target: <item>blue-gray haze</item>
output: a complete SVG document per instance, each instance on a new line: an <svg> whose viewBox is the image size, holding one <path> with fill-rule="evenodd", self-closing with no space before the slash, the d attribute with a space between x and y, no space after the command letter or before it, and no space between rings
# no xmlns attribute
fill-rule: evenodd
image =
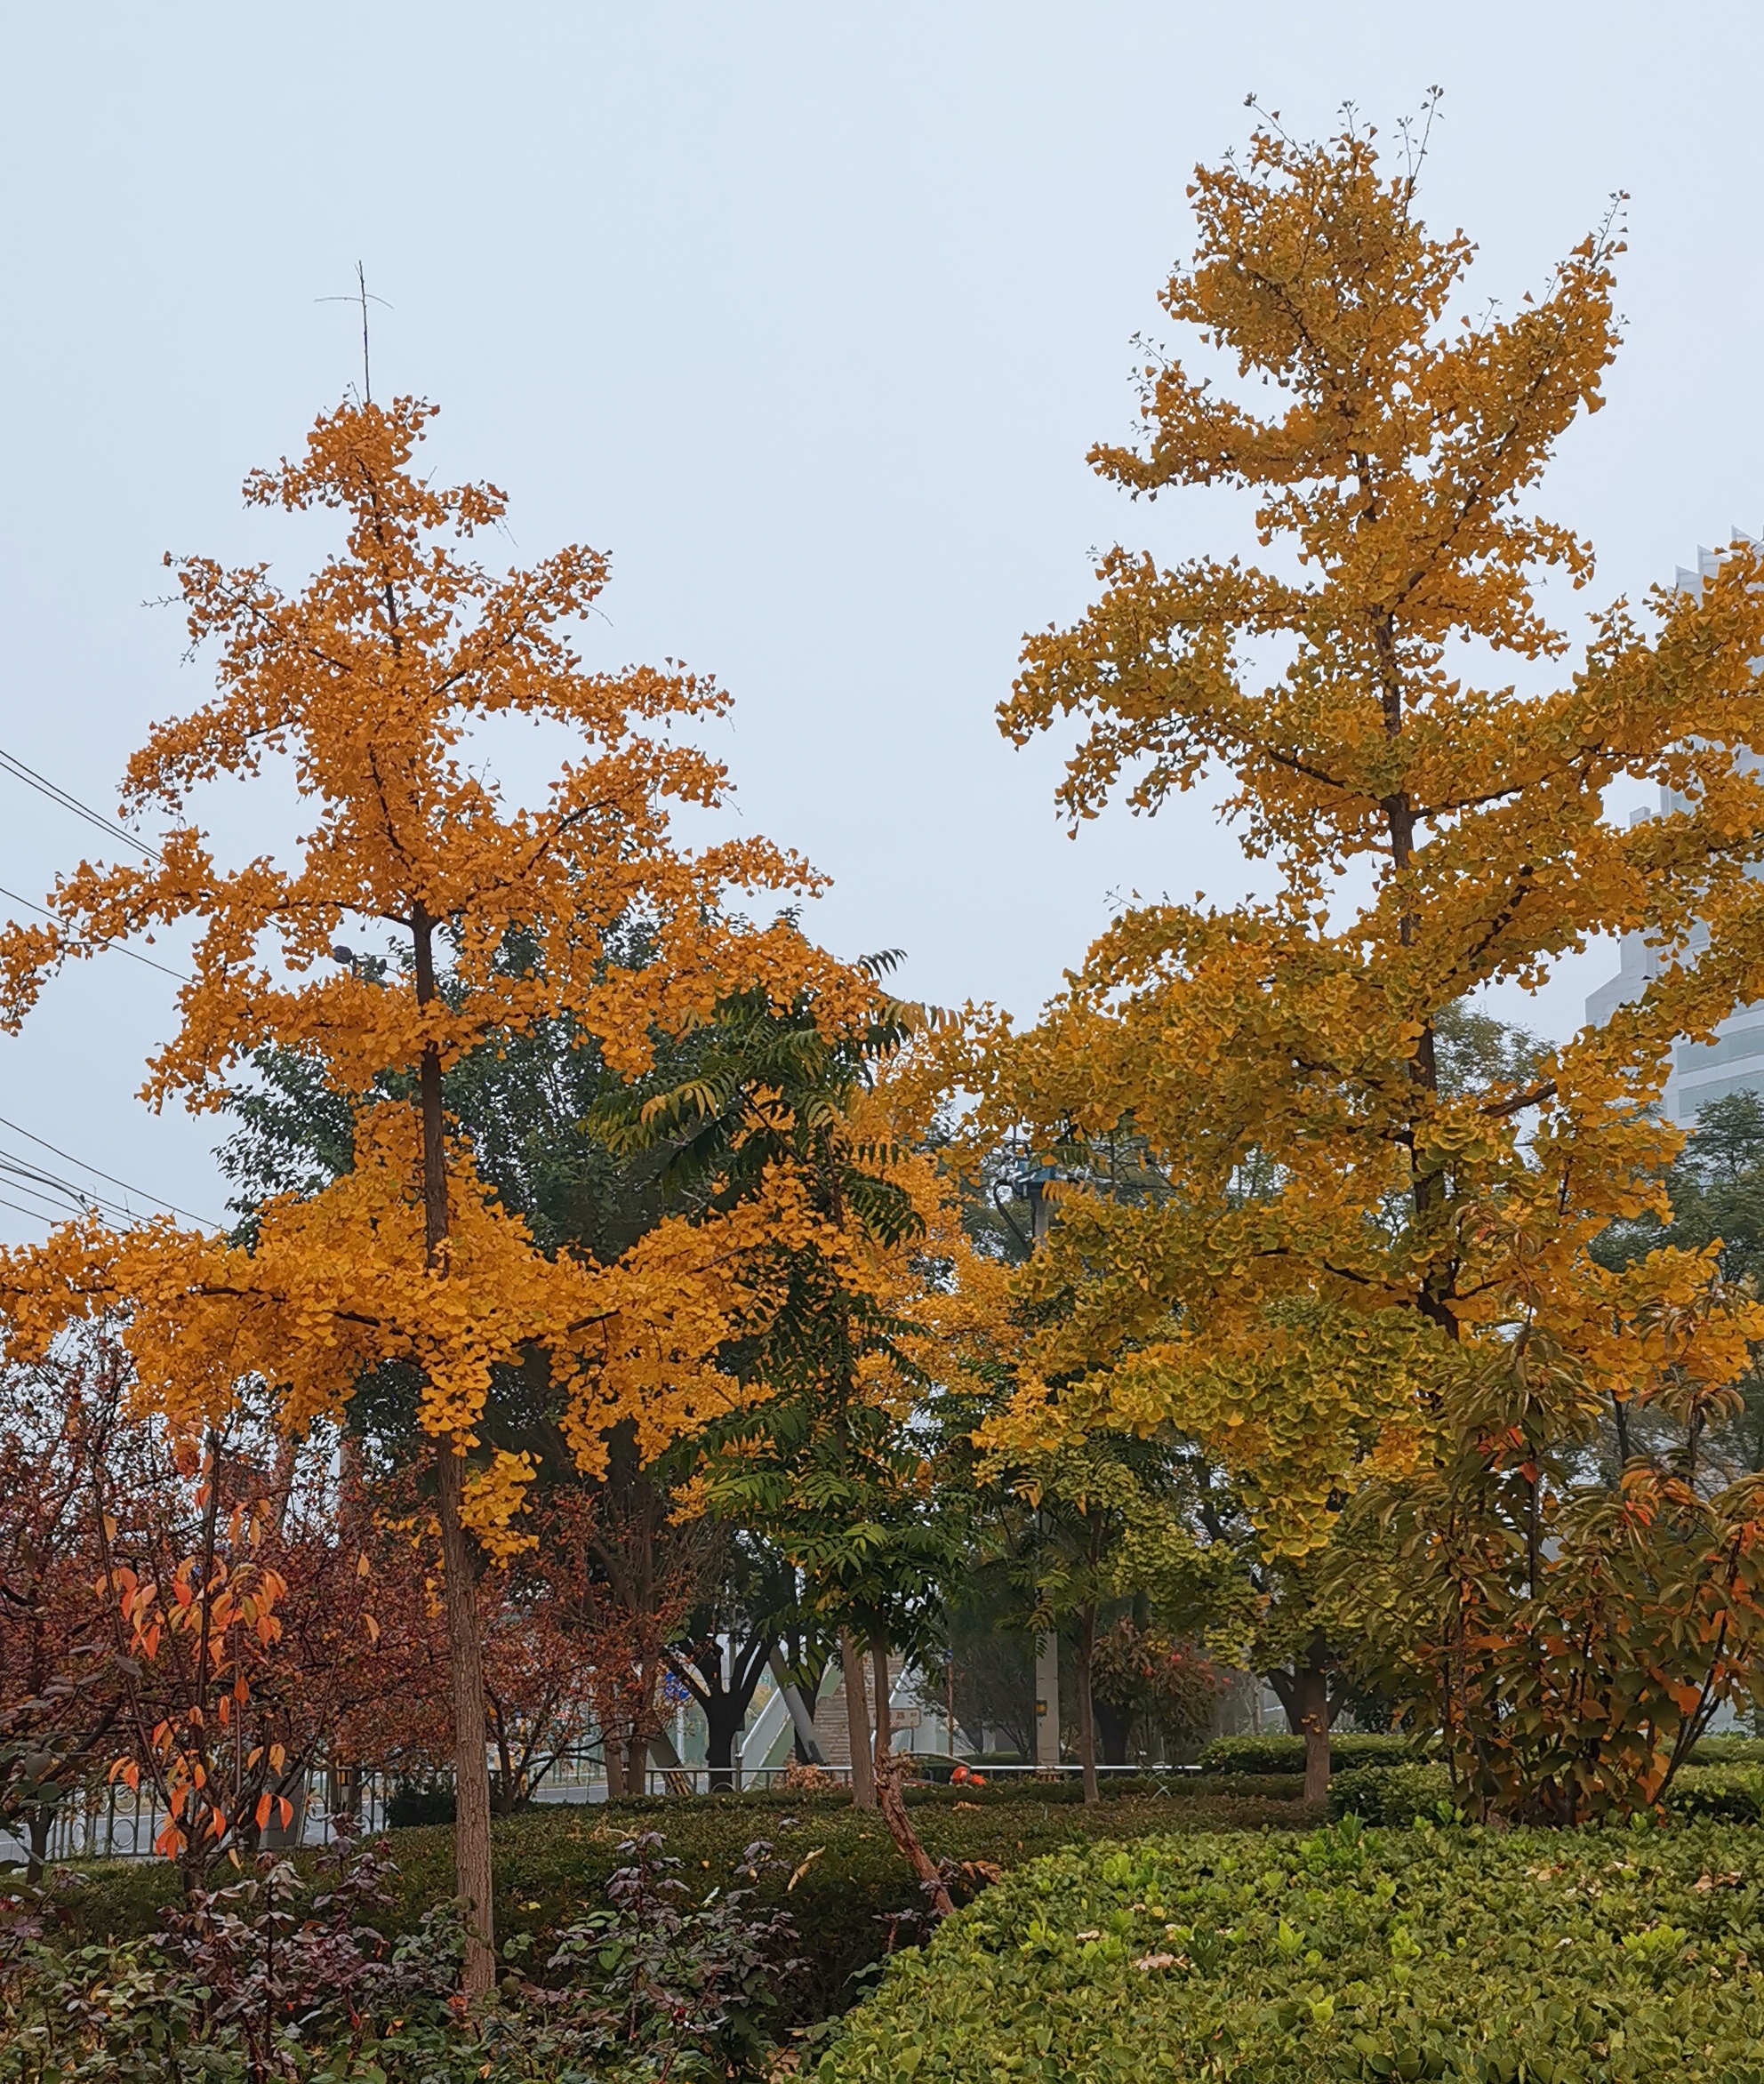
<svg viewBox="0 0 1764 2084"><path fill-rule="evenodd" d="M1638 4L774 6L164 5L12 7L4 26L4 429L0 515L0 746L108 810L123 760L148 722L201 696L157 559L166 548L272 558L295 576L320 535L242 513L239 478L291 446L359 373L349 291L358 258L375 293L374 384L438 399L437 469L493 477L512 494L511 557L579 537L612 551L616 581L586 646L599 664L673 654L718 673L739 698L725 751L745 826L798 846L836 879L813 925L842 951L905 946L910 990L944 1003L987 996L1029 1014L1127 890L1239 897L1254 880L1200 799L1144 826L1117 816L1068 841L1051 806L1058 748L1010 751L991 723L1023 629L1074 614L1091 589L1088 549L1119 536L1170 555L1249 545L1239 501L1198 494L1135 509L1091 479L1086 445L1130 430L1133 333L1157 330L1156 286L1187 244L1186 171L1246 135L1245 92L1312 135L1351 98L1388 138L1433 82L1447 89L1423 192L1430 222L1471 228L1487 257L1474 300L1514 301L1628 188L1627 345L1603 415L1571 434L1543 504L1599 541L1598 595L1640 592L1735 525L1761 524L1754 138L1764 26L1754 9L1717 4L1680 19ZM218 1214L212 1120L151 1117L132 1097L147 1049L170 1025L171 982L114 958L57 982L22 1040L0 1042L0 1116L157 1195ZM34 897L92 837L66 813L0 776L0 886ZM1564 1032L1614 958L1601 949L1514 1011ZM297 829L281 796L269 808L216 806L221 832L256 846ZM33 1235L40 1222L0 1206L0 1235Z"/></svg>

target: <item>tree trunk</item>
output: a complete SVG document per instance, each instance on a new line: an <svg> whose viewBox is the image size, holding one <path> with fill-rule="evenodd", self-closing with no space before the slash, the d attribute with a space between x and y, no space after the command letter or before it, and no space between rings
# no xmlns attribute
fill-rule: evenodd
<svg viewBox="0 0 1764 2084"><path fill-rule="evenodd" d="M848 1630L842 1628L838 1635L847 1714L851 1763L851 1780L854 1805L864 1810L877 1807L877 1793L871 1760L870 1722L865 1703L862 1663Z"/></svg>
<svg viewBox="0 0 1764 2084"><path fill-rule="evenodd" d="M879 1791L884 1770L893 1754L891 1690L886 1632L879 1622L873 1630L870 1643L874 1700L874 1768Z"/></svg>
<svg viewBox="0 0 1764 2084"><path fill-rule="evenodd" d="M648 1793L647 1783L649 1766L649 1736L646 1729L634 1729L627 1741L625 1781L628 1791L634 1799L641 1799Z"/></svg>
<svg viewBox="0 0 1764 2084"><path fill-rule="evenodd" d="M1094 1806L1101 1800L1096 1766L1095 1719L1091 1682L1095 1636L1095 1607L1088 1604L1078 1611L1075 1647L1075 1663L1079 1756L1082 1772L1083 1800L1086 1806Z"/></svg>
<svg viewBox="0 0 1764 2084"><path fill-rule="evenodd" d="M872 1629L871 1647L876 1701L874 1753L875 1799L891 1834L939 1918L950 1915L954 1907L941 1868L926 1854L907 1812L902 1788L902 1767L893 1749L886 1636L879 1621Z"/></svg>
<svg viewBox="0 0 1764 2084"><path fill-rule="evenodd" d="M28 1811L28 1856L27 1880L33 1886L41 1885L54 1814L52 1804L39 1803L31 1805Z"/></svg>
<svg viewBox="0 0 1764 2084"><path fill-rule="evenodd" d="M621 1740L613 1732L602 1730L603 1759L607 1784L608 1801L621 1800L625 1795L624 1755Z"/></svg>
<svg viewBox="0 0 1764 2084"><path fill-rule="evenodd" d="M493 1986L494 1969L493 1895L485 1692L471 1539L461 1519L464 1458L444 1439L437 1454L437 1495L453 1721L455 1797L455 1879L458 1896L469 1904L468 1940L462 1985L468 1995L481 1995Z"/></svg>
<svg viewBox="0 0 1764 2084"><path fill-rule="evenodd" d="M720 1690L700 1701L707 1721L707 1759L710 1791L734 1792L734 1740L744 1722L746 1704L726 1691Z"/></svg>
<svg viewBox="0 0 1764 2084"><path fill-rule="evenodd" d="M1123 1767L1128 1763L1127 1748L1135 1716L1133 1709L1119 1709L1092 1694L1092 1711L1095 1721L1103 1764Z"/></svg>
<svg viewBox="0 0 1764 2084"><path fill-rule="evenodd" d="M440 1529L454 1738L456 1895L469 1905L462 1987L469 1998L489 1992L494 1978L493 1883L491 1846L486 1711L472 1541L462 1522L463 1455L452 1439L437 1439L437 1515ZM422 1048L419 1080L426 1260L430 1271L445 1271L445 1247L450 1231L441 1059L438 1046L431 1041ZM435 922L421 902L413 903L411 921L417 1001L424 1006L437 997L432 937Z"/></svg>
<svg viewBox="0 0 1764 2084"><path fill-rule="evenodd" d="M1302 1663L1295 1658L1293 1673L1270 1674L1271 1681L1282 1702L1290 1730L1305 1738L1304 1799L1307 1804L1323 1805L1327 1799L1331 1771L1330 1715L1327 1689L1327 1653L1320 1640L1312 1640Z"/></svg>

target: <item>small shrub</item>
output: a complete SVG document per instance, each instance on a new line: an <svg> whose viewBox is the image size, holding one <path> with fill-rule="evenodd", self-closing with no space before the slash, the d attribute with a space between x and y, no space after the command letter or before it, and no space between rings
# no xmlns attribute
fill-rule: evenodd
<svg viewBox="0 0 1764 2084"><path fill-rule="evenodd" d="M388 1829L402 1829L453 1824L455 1813L455 1797L452 1784L438 1783L401 1782L392 1788L385 1804L384 1819Z"/></svg>
<svg viewBox="0 0 1764 2084"><path fill-rule="evenodd" d="M1764 1769L1756 1765L1692 1764L1680 1769L1669 1790L1666 1807L1672 1813L1685 1816L1719 1818L1751 1825L1764 1822Z"/></svg>
<svg viewBox="0 0 1764 2084"><path fill-rule="evenodd" d="M1332 1821L1351 1815L1367 1824L1407 1828L1419 1819L1431 1823L1450 1823L1456 1815L1448 1772L1442 1763L1413 1761L1396 1765L1357 1767L1331 1776L1328 1811Z"/></svg>
<svg viewBox="0 0 1764 2084"><path fill-rule="evenodd" d="M1752 2084L1764 2068L1764 1834L1704 1822L1667 1830L1367 1832L1352 1821L1309 1835L1193 1836L1074 1848L1022 1869L942 1926L929 1948L891 1961L876 1994L830 2032L814 2071L820 2084L874 2084L911 2077L965 2084L1009 2078L1121 2080L1123 2084L1229 2078L1236 2084L1388 2084L1420 2078L1496 2084Z"/></svg>

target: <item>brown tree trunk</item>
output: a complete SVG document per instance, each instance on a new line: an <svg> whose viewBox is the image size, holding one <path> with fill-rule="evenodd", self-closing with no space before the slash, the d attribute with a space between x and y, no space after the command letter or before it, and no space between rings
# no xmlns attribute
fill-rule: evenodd
<svg viewBox="0 0 1764 2084"><path fill-rule="evenodd" d="M609 1800L621 1800L625 1795L624 1753L621 1739L611 1731L602 1730L603 1756Z"/></svg>
<svg viewBox="0 0 1764 2084"><path fill-rule="evenodd" d="M949 1916L953 1907L941 1868L928 1856L913 1826L902 1796L902 1764L893 1751L886 1635L878 1621L871 1631L871 1648L876 1701L874 1753L875 1800L899 1850L902 1853L938 1917Z"/></svg>
<svg viewBox="0 0 1764 2084"><path fill-rule="evenodd" d="M437 1440L437 1494L453 1724L455 1780L455 1893L470 1906L461 1988L469 1997L491 1990L494 1976L493 1880L491 1844L486 1711L473 1543L462 1522L463 1457L450 1439ZM423 1048L419 1079L426 1253L429 1268L444 1270L450 1217L439 1046L431 1042ZM432 939L435 922L419 902L411 915L418 1005L428 1005L437 996Z"/></svg>
<svg viewBox="0 0 1764 2084"><path fill-rule="evenodd" d="M1078 1611L1074 1662L1076 1680L1079 1759L1082 1770L1083 1800L1087 1807L1096 1805L1100 1800L1096 1759L1095 1714L1092 1689L1092 1674L1095 1634L1095 1607L1088 1604Z"/></svg>
<svg viewBox="0 0 1764 2084"><path fill-rule="evenodd" d="M635 1799L646 1795L649 1764L649 1738L645 1730L638 1729L633 1731L627 1743L625 1778L627 1789Z"/></svg>
<svg viewBox="0 0 1764 2084"><path fill-rule="evenodd" d="M469 1905L463 1987L468 1995L481 1995L493 1986L494 1969L493 1896L485 1691L471 1538L461 1519L464 1458L444 1439L437 1454L437 1494L454 1737L455 1819L455 1879L458 1896Z"/></svg>
<svg viewBox="0 0 1764 2084"><path fill-rule="evenodd" d="M1327 1653L1320 1644L1313 1644L1302 1663L1295 1659L1293 1676L1279 1688L1290 1727L1305 1739L1303 1798L1307 1804L1322 1805L1327 1801L1331 1770Z"/></svg>
<svg viewBox="0 0 1764 2084"><path fill-rule="evenodd" d="M886 1769L893 1757L891 1691L888 1666L887 1642L884 1627L878 1623L872 1631L870 1647L874 1698L874 1769L878 1792Z"/></svg>
<svg viewBox="0 0 1764 2084"><path fill-rule="evenodd" d="M28 1855L27 1880L33 1888L42 1883L54 1813L52 1806L45 1803L31 1805L28 1811Z"/></svg>
<svg viewBox="0 0 1764 2084"><path fill-rule="evenodd" d="M846 1704L851 1763L851 1780L854 1806L866 1810L877 1807L877 1794L870 1751L870 1727L865 1701L862 1663L848 1629L839 1630L839 1644Z"/></svg>

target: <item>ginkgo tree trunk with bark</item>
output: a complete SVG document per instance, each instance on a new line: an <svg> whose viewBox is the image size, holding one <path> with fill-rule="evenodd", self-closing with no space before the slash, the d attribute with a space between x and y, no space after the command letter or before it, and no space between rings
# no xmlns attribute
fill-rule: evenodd
<svg viewBox="0 0 1764 2084"><path fill-rule="evenodd" d="M251 1250L164 1222L118 1234L80 1222L7 1262L4 1296L14 1345L41 1345L72 1310L121 1310L141 1390L192 1430L227 1404L241 1375L277 1384L289 1428L343 1405L365 1372L393 1361L417 1371L445 1571L458 1802L458 1892L473 1906L467 1987L486 1989L493 1969L488 1786L475 1543L501 1554L527 1539L515 1525L532 1465L521 1455L480 1453L477 1431L493 1367L549 1352L565 1436L587 1467L621 1415L638 1414L646 1448L726 1407L733 1386L709 1364L729 1298L722 1253L678 1222L659 1226L612 1266L542 1254L485 1189L442 1102L447 1066L547 1018L574 1021L622 1075L646 1069L654 1034L703 1018L731 988L793 993L812 980L823 1004L861 1006L870 986L821 960L790 923L737 928L722 910L731 887L799 893L814 886L802 863L755 838L685 850L670 831L670 805L715 807L726 790L723 768L686 741L726 697L684 668L590 670L573 638L608 579L603 556L572 545L528 567L496 574L471 556L471 540L501 523L505 498L486 483L445 488L415 464L434 408L410 399L347 404L317 420L301 454L245 481L250 507L338 517L341 536L316 573L285 592L263 562L232 570L203 557L175 563L193 645L215 648L217 692L195 711L156 726L127 768L122 814L164 821L140 862L78 867L50 895L51 923L0 937L0 1016L16 1027L56 965L136 935L195 929L177 1031L151 1061L145 1097L213 1108L251 1051L280 1044L358 1099L353 1168L308 1198L274 1200L261 1210ZM217 782L237 784L249 807L229 829L265 831L273 765L293 781L304 827L291 846L228 862L197 821L194 799ZM518 801L486 776L483 727L548 726L563 754L545 784ZM642 921L647 960L621 961L620 930Z"/></svg>

